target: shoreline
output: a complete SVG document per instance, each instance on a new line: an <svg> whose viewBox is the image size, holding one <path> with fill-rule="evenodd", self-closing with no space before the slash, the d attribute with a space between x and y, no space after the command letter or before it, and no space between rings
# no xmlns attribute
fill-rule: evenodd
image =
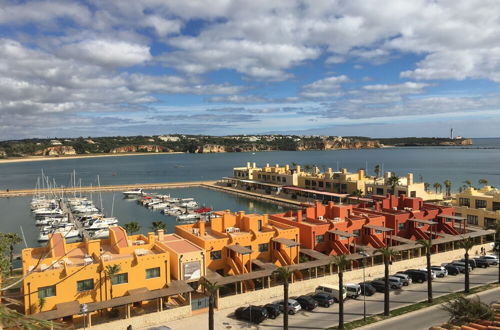
<svg viewBox="0 0 500 330"><path fill-rule="evenodd" d="M156 155L182 154L186 153L184 152L139 152L137 153L124 153L110 154L112 153L104 154L87 154L60 156L32 156L16 158L12 158L0 159L0 164L7 163L31 162L42 161L58 160L77 159L90 158L113 157L133 156Z"/></svg>

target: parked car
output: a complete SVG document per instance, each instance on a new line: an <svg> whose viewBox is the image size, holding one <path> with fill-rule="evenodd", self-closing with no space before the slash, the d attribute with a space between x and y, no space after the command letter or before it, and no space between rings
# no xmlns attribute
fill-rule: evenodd
<svg viewBox="0 0 500 330"><path fill-rule="evenodd" d="M459 274L460 274L460 272L459 268L454 265L450 264L443 264L443 267L447 270L449 275L453 275L455 276Z"/></svg>
<svg viewBox="0 0 500 330"><path fill-rule="evenodd" d="M339 300L340 295L339 293L338 286L337 286L326 284L317 287L315 290L316 293L323 292L331 295L337 303ZM342 297L344 301L347 297L347 291L345 287L344 286L342 296Z"/></svg>
<svg viewBox="0 0 500 330"><path fill-rule="evenodd" d="M434 279L438 276L437 275L431 268L431 275L432 279ZM425 272L427 275L427 268L422 268L418 270Z"/></svg>
<svg viewBox="0 0 500 330"><path fill-rule="evenodd" d="M486 256L482 256L481 258L489 260L492 260L493 263L491 264L496 265L498 265L499 261L499 257L496 255L484 255Z"/></svg>
<svg viewBox="0 0 500 330"><path fill-rule="evenodd" d="M309 311L311 311L315 309L318 305L318 302L311 297L306 295L305 295L295 298L291 298L297 301L300 305L302 309Z"/></svg>
<svg viewBox="0 0 500 330"><path fill-rule="evenodd" d="M476 268L477 266L475 260L473 258L469 258L468 260L470 267L471 265L472 270ZM465 259L464 258L457 261L464 262L465 264Z"/></svg>
<svg viewBox="0 0 500 330"><path fill-rule="evenodd" d="M236 308L235 314L236 318L240 320L245 320L254 323L258 324L268 318L268 313L265 307L256 306L250 305L252 306L245 307L241 307L237 309Z"/></svg>
<svg viewBox="0 0 500 330"><path fill-rule="evenodd" d="M327 307L327 308L334 304L334 297L326 293L317 293L313 295L311 297L317 301L319 306Z"/></svg>
<svg viewBox="0 0 500 330"><path fill-rule="evenodd" d="M486 268L490 266L490 262L489 264L488 260L481 258L477 257L479 258L473 258L476 264L476 267Z"/></svg>
<svg viewBox="0 0 500 330"><path fill-rule="evenodd" d="M397 277L401 279L404 286L407 286L412 283L412 279L411 278L408 274L401 273L397 273L392 276Z"/></svg>
<svg viewBox="0 0 500 330"><path fill-rule="evenodd" d="M376 293L377 290L376 289L370 282L366 282L362 283L359 283L361 291L362 294L366 296L371 296Z"/></svg>
<svg viewBox="0 0 500 330"><path fill-rule="evenodd" d="M302 309L301 305L296 300L292 299L288 299L288 313L292 315L296 314L296 313ZM284 312L284 301L280 301L278 304L281 312Z"/></svg>
<svg viewBox="0 0 500 330"><path fill-rule="evenodd" d="M385 292L385 282L380 280L375 280L370 283L374 288L375 288L377 292Z"/></svg>
<svg viewBox="0 0 500 330"><path fill-rule="evenodd" d="M456 261L454 261L450 264L457 266L462 273L465 273L465 268L466 266L464 262ZM469 272L472 272L472 267L469 265L468 264Z"/></svg>
<svg viewBox="0 0 500 330"><path fill-rule="evenodd" d="M427 273L420 270L412 269L411 269L403 272L402 273L409 275L412 279L413 282L422 283L425 281L427 281Z"/></svg>
<svg viewBox="0 0 500 330"><path fill-rule="evenodd" d="M436 277L442 278L448 275L448 271L444 266L440 266L435 265L431 266L431 270L436 274Z"/></svg>
<svg viewBox="0 0 500 330"><path fill-rule="evenodd" d="M361 287L357 284L352 283L348 283L345 285L347 292L347 297L353 299L357 299L361 294Z"/></svg>
<svg viewBox="0 0 500 330"><path fill-rule="evenodd" d="M482 256L478 258L485 260L491 265L498 265L499 260L498 259L496 256L490 255L485 255L487 256Z"/></svg>
<svg viewBox="0 0 500 330"><path fill-rule="evenodd" d="M389 279L389 285L390 289L400 289L402 288L403 284L400 278L398 277L389 276L388 281ZM379 278L375 280L385 283L385 279L383 278Z"/></svg>
<svg viewBox="0 0 500 330"><path fill-rule="evenodd" d="M269 318L274 319L280 315L280 309L278 304L269 303L269 304L264 305L263 307L267 310Z"/></svg>

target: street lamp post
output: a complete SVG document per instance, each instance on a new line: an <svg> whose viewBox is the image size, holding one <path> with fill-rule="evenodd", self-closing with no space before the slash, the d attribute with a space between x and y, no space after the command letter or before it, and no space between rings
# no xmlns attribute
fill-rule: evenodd
<svg viewBox="0 0 500 330"><path fill-rule="evenodd" d="M80 307L80 313L83 314L83 326L85 330L86 328L86 320L88 309L88 308L87 304L81 304Z"/></svg>
<svg viewBox="0 0 500 330"><path fill-rule="evenodd" d="M364 257L360 260L362 260L363 272L363 320L366 321L366 288L365 273L366 259L365 259L368 255L366 252L362 251L358 252Z"/></svg>

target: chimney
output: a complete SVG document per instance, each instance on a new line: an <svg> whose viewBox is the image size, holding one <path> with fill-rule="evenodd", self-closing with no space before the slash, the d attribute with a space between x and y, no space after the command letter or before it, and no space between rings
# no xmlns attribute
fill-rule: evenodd
<svg viewBox="0 0 500 330"><path fill-rule="evenodd" d="M392 175L393 174L389 171L384 173L384 177L385 179L389 179Z"/></svg>
<svg viewBox="0 0 500 330"><path fill-rule="evenodd" d="M153 232L148 232L148 242L149 244L153 244L155 241L155 233Z"/></svg>
<svg viewBox="0 0 500 330"><path fill-rule="evenodd" d="M341 171L342 174L347 174L347 169L346 168L342 168Z"/></svg>
<svg viewBox="0 0 500 330"><path fill-rule="evenodd" d="M205 234L205 220L200 220L198 223L199 232L200 236L204 236Z"/></svg>
<svg viewBox="0 0 500 330"><path fill-rule="evenodd" d="M408 173L407 176L407 183L408 185L412 185L414 181L413 180L413 173Z"/></svg>
<svg viewBox="0 0 500 330"><path fill-rule="evenodd" d="M301 210L297 210L297 222L302 222L303 218L303 211Z"/></svg>
<svg viewBox="0 0 500 330"><path fill-rule="evenodd" d="M252 168L256 168L256 162L253 162L252 166L254 167Z"/></svg>
<svg viewBox="0 0 500 330"><path fill-rule="evenodd" d="M300 165L296 165L296 171L297 173L301 173L301 166Z"/></svg>
<svg viewBox="0 0 500 330"><path fill-rule="evenodd" d="M285 166L285 171L287 171L288 172L290 168L288 164L286 165Z"/></svg>
<svg viewBox="0 0 500 330"><path fill-rule="evenodd" d="M359 169L358 174L358 180L363 180L365 176L365 170L363 169Z"/></svg>
<svg viewBox="0 0 500 330"><path fill-rule="evenodd" d="M250 168L250 162L247 162L247 168Z"/></svg>
<svg viewBox="0 0 500 330"><path fill-rule="evenodd" d="M380 211L381 209L381 203L378 201L376 201L374 206L375 208L375 210Z"/></svg>
<svg viewBox="0 0 500 330"><path fill-rule="evenodd" d="M163 241L164 239L164 230L162 229L158 229L157 231L158 235L158 239L159 241Z"/></svg>

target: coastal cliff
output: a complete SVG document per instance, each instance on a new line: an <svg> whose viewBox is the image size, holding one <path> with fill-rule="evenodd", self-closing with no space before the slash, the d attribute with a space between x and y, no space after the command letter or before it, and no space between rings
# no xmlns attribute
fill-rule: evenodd
<svg viewBox="0 0 500 330"><path fill-rule="evenodd" d="M71 146L51 146L53 147L48 147L41 150L39 150L33 153L33 155L42 156L66 156L75 155L77 154L75 149Z"/></svg>
<svg viewBox="0 0 500 330"><path fill-rule="evenodd" d="M170 150L169 149L162 146L156 145L126 145L128 146L124 146L111 149L109 153L124 153L145 152L151 152L155 153L162 152L167 152Z"/></svg>

